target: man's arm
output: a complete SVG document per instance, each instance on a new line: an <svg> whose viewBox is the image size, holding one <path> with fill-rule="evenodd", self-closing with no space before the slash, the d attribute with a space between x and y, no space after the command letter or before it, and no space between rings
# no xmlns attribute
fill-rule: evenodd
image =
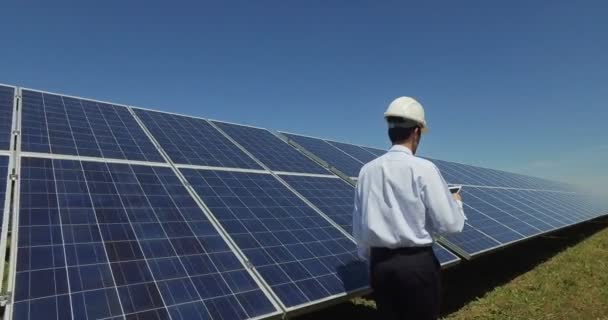
<svg viewBox="0 0 608 320"><path fill-rule="evenodd" d="M362 216L360 208L359 184L358 184L355 191L354 201L353 218L352 224L353 226L353 236L356 242L358 250L358 256L362 259L368 260L369 256L369 250L368 243L366 238L366 234L367 234L363 228L367 227Z"/></svg>
<svg viewBox="0 0 608 320"><path fill-rule="evenodd" d="M423 183L422 194L422 198L426 208L426 212L432 223L434 228L433 232L440 233L453 233L462 231L466 218L464 214L462 203L459 194L452 195L449 190L445 181L436 166L432 165L422 177Z"/></svg>

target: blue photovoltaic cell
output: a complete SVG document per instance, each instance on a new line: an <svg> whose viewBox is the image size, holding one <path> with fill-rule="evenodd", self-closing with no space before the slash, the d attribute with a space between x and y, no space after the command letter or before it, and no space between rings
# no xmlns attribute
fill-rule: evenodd
<svg viewBox="0 0 608 320"><path fill-rule="evenodd" d="M355 244L270 174L185 169L181 171L221 224L262 276L283 304L289 308L367 287L368 283L366 265L357 259Z"/></svg>
<svg viewBox="0 0 608 320"><path fill-rule="evenodd" d="M297 172L327 174L329 172L296 150L267 130L263 129L213 121L217 126L264 164L272 170L277 171Z"/></svg>
<svg viewBox="0 0 608 320"><path fill-rule="evenodd" d="M377 158L379 156L371 152L363 147L351 144L326 140L330 144L336 147L365 164Z"/></svg>
<svg viewBox="0 0 608 320"><path fill-rule="evenodd" d="M26 90L22 90L22 151L95 157L149 161L164 162L162 157L126 107L56 95Z"/></svg>
<svg viewBox="0 0 608 320"><path fill-rule="evenodd" d="M205 120L201 119L139 109L133 109L175 164L185 164L252 169L262 169L258 164Z"/></svg>
<svg viewBox="0 0 608 320"><path fill-rule="evenodd" d="M354 188L339 178L299 176L291 175L281 175L281 178L284 180L298 192L318 208L336 223L346 231L352 234L352 225L354 204ZM437 257L441 264L448 264L459 260L460 259L437 244L434 247Z"/></svg>
<svg viewBox="0 0 608 320"><path fill-rule="evenodd" d="M325 141L321 139L314 138L292 134L286 133L281 133L286 136L291 140L295 142L308 151L338 170L350 177L357 177L361 168L364 164L357 160Z"/></svg>
<svg viewBox="0 0 608 320"><path fill-rule="evenodd" d="M17 262L13 319L94 319L114 317L124 319L187 319L238 319L261 316L276 312L272 304L208 220L170 168L133 165L32 158L22 158Z"/></svg>
<svg viewBox="0 0 608 320"><path fill-rule="evenodd" d="M10 87L0 86L0 149L5 150L9 150L10 146L10 142L12 137L11 131L12 127L12 118L14 106L14 94L15 96L14 88Z"/></svg>
<svg viewBox="0 0 608 320"><path fill-rule="evenodd" d="M0 226L2 226L3 220L4 210L4 206L6 198L6 194L7 178L8 170L9 156L0 156L0 212Z"/></svg>

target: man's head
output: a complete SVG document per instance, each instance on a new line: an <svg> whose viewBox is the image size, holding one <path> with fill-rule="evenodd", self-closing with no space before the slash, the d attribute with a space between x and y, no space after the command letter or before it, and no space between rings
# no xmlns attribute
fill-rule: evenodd
<svg viewBox="0 0 608 320"><path fill-rule="evenodd" d="M391 103L384 114L388 127L388 131L389 137L393 145L398 144L404 145L408 147L415 153L421 138L421 134L427 130L423 107L414 99L409 97L399 97Z"/></svg>

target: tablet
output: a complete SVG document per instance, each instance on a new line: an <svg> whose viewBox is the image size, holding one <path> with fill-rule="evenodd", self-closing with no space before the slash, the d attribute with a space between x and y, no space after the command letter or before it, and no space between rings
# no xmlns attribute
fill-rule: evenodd
<svg viewBox="0 0 608 320"><path fill-rule="evenodd" d="M462 188L463 187L459 185L457 186L449 186L448 188L452 194L455 193L459 193Z"/></svg>

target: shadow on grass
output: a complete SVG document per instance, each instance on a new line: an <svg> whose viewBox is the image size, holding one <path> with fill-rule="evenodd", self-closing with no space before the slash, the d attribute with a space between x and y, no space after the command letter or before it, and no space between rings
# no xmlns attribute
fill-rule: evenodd
<svg viewBox="0 0 608 320"><path fill-rule="evenodd" d="M458 310L468 303L484 295L495 288L509 282L516 277L533 269L538 265L570 247L575 245L596 233L608 227L608 218L604 217L578 225L572 226L545 236L540 236L482 256L459 264L443 271L443 291L442 316L446 316ZM299 320L318 319L348 319L359 320L378 319L374 308L360 298L357 303L346 302L335 305L322 310L295 318ZM364 298L373 300L373 294Z"/></svg>

